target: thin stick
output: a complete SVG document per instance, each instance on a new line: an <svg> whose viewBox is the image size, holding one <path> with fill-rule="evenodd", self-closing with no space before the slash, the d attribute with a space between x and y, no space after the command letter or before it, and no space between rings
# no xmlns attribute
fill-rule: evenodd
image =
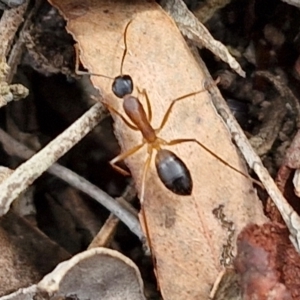
<svg viewBox="0 0 300 300"><path fill-rule="evenodd" d="M264 186L267 192L280 212L282 217L290 231L290 238L297 251L300 252L300 218L284 197L275 183L267 170L264 166L259 157L254 151L245 135L222 98L219 94L216 88L212 87L209 91L211 95L215 107L225 123L230 132L232 137L238 148L242 153L247 163L251 169L253 169Z"/></svg>
<svg viewBox="0 0 300 300"><path fill-rule="evenodd" d="M47 171L47 172L63 180L68 183L72 186L85 193L94 199L119 218L141 241L144 241L144 236L141 229L139 222L136 216L132 213L131 213L111 197L100 189L75 173L60 165L55 162ZM22 144L18 142L11 137L5 132L0 128L0 141L7 152L11 155L15 155L24 159L28 159L36 153Z"/></svg>
<svg viewBox="0 0 300 300"><path fill-rule="evenodd" d="M57 175L59 172L59 177L74 187L77 188L93 198L105 207L120 219L140 240L144 242L144 235L142 232L138 219L131 213L127 210L114 199L97 187L89 182L85 179L64 167L60 166L58 168L57 164L51 167L51 171L55 170Z"/></svg>
<svg viewBox="0 0 300 300"><path fill-rule="evenodd" d="M88 248L89 249L97 247L108 247L110 242L112 239L116 230L117 226L119 223L120 219L115 216L115 215L111 213L105 222L105 223L101 228L90 244ZM132 181L127 187L125 191L121 197L115 199L120 202L121 205L125 207L124 205L128 206L128 209L133 210L129 203L133 201L136 197L136 190ZM135 211L133 213L137 218L137 212Z"/></svg>
<svg viewBox="0 0 300 300"><path fill-rule="evenodd" d="M52 165L56 161L61 157L72 147L76 144L88 133L95 127L102 118L104 108L102 104L98 102L61 134L31 158L16 169L11 176L1 183L0 188L0 216L1 216L7 213L13 200L17 198L28 186Z"/></svg>
<svg viewBox="0 0 300 300"><path fill-rule="evenodd" d="M6 57L9 51L20 25L24 22L24 15L28 6L30 1L28 0L20 6L16 8L5 10L1 18L0 23L0 36L1 40L0 53L0 57Z"/></svg>

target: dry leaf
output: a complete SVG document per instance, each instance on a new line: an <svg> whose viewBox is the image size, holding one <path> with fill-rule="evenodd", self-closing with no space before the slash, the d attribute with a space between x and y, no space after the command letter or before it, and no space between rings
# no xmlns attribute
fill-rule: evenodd
<svg viewBox="0 0 300 300"><path fill-rule="evenodd" d="M156 272L164 299L203 299L208 297L210 289L222 266L220 262L222 254L226 255L228 248L234 248L237 233L249 222L261 223L266 220L250 181L227 167L193 142L170 147L186 164L191 172L194 183L193 194L188 197L177 196L168 191L159 180L152 162L146 181L145 208L153 252L156 258ZM55 1L50 1L60 10L68 21L67 28L79 45L81 62L91 72L113 77L120 75L120 64L124 48L123 34L126 24L132 20L127 33L128 54L125 59L124 72L131 75L136 87L147 89L152 107L154 128L158 127L171 100L183 95L202 89L206 79L193 57L175 24L170 18L156 3L147 1L113 1L87 1L83 3L78 1ZM227 162L246 173L244 165L240 160L227 132L211 103L209 93L206 92L186 99L176 104L168 121L160 136L167 140L179 138L197 138ZM130 129L115 115L115 130L123 150L127 150L142 142L141 134ZM114 98L111 91L111 80L93 76L92 81L101 92L108 103L122 113L122 100ZM137 188L140 192L142 168L147 154L145 148L126 160L135 180ZM222 223L212 212L224 205L223 214L233 224L231 232L222 227Z"/></svg>
<svg viewBox="0 0 300 300"><path fill-rule="evenodd" d="M0 296L2 296L17 290L17 289L28 286L39 281L42 277L50 271L60 262L70 257L68 253L53 242L38 230L32 226L25 220L10 211L0 219L0 245L1 249L0 256L0 283Z"/></svg>
<svg viewBox="0 0 300 300"><path fill-rule="evenodd" d="M143 291L143 285L139 271L133 262L123 255L116 251L104 248L94 248L81 253L58 265L55 270L43 278L43 280L37 285L39 292L44 295L50 295L56 299L61 299L65 297L72 296L76 299L105 300L144 300Z"/></svg>
<svg viewBox="0 0 300 300"><path fill-rule="evenodd" d="M52 299L70 299L111 300L145 300L143 293L143 284L138 269L131 260L116 251L104 248L95 248L90 250L83 252L60 264L37 284L25 289L21 289L14 293L1 298L0 300Z"/></svg>

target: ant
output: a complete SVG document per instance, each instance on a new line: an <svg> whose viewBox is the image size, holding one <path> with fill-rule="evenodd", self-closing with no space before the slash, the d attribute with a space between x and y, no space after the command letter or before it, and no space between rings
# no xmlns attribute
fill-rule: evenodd
<svg viewBox="0 0 300 300"><path fill-rule="evenodd" d="M162 139L158 135L167 122L173 107L176 103L187 98L208 90L204 89L184 95L173 100L170 104L163 118L159 127L155 129L151 126L152 116L152 111L150 102L146 89L140 90L137 88L139 94L142 94L146 98L147 113L138 98L132 95L134 85L131 76L127 74L123 74L123 65L128 50L126 37L129 26L132 22L132 20L127 23L124 32L124 45L125 47L121 61L120 71L120 75L114 78L108 76L92 73L87 73L90 75L103 77L113 80L112 86L112 90L115 96L123 100L123 109L128 119L108 103L103 103L109 111L119 116L130 129L141 132L143 138L141 143L115 157L109 162L114 169L126 176L131 174L115 164L129 157L138 151L144 146L147 145L148 156L144 164L142 176L142 180L140 198L142 216L146 238L150 251L154 265L155 265L155 259L153 255L149 229L147 224L147 220L144 208L144 199L146 179L154 151L156 151L155 160L155 165L158 176L165 187L172 192L178 195L186 196L191 195L193 187L193 183L190 171L182 160L173 152L162 147L167 146L171 146L188 142L193 142L197 144L228 167L254 182L259 183L233 166L228 163L203 144L197 140L192 138L176 139L169 141ZM76 58L76 74L87 74L79 71L79 57L78 53L79 49L75 47L77 53ZM217 84L218 80L213 83Z"/></svg>
<svg viewBox="0 0 300 300"><path fill-rule="evenodd" d="M125 159L140 150L143 146L147 144L148 157L145 162L142 175L142 181L140 199L142 205L144 200L145 186L146 179L154 150L156 150L155 165L159 178L166 188L177 195L191 195L193 187L193 181L189 170L185 164L173 151L161 148L164 146L171 146L187 142L192 142L196 143L205 150L224 164L245 177L250 177L232 166L199 141L195 139L176 139L171 141L167 141L159 137L158 134L164 127L167 122L173 107L177 102L197 94L207 91L207 89L204 89L184 95L173 100L170 104L159 127L155 129L151 126L152 116L152 111L150 101L146 90L138 90L139 93L145 96L147 107L147 113L138 98L131 95L134 87L132 77L127 74L123 74L123 65L128 50L126 37L128 29L133 20L130 20L125 27L124 34L124 44L125 48L122 57L120 69L120 75L114 78L108 76L92 73L87 74L107 78L113 80L112 86L112 90L115 96L123 100L123 110L130 121L108 103L104 103L108 110L119 116L129 128L136 131L140 131L143 137L142 143L141 143L125 152L120 154L110 161L111 166L123 175L129 175L129 173L115 164ZM79 71L79 61L78 48L76 48L76 74L85 74L87 73Z"/></svg>

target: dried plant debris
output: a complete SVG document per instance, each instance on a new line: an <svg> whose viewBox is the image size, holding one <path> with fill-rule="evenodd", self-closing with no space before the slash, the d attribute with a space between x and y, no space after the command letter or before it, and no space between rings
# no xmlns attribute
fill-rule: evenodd
<svg viewBox="0 0 300 300"><path fill-rule="evenodd" d="M299 198L300 193L299 182L299 171L300 167L299 154L300 131L298 130L289 148L285 152L285 156L282 161L281 165L278 171L276 178L276 182L283 194L286 195L290 203L298 214L300 213ZM267 212L270 219L278 222L282 222L281 216L278 216L278 211L273 207L272 203L268 198L267 207Z"/></svg>
<svg viewBox="0 0 300 300"><path fill-rule="evenodd" d="M22 288L13 293L6 296L4 296L1 298L0 299L3 300L31 300L35 298L37 293L37 289L36 285L32 285L32 286L26 288Z"/></svg>
<svg viewBox="0 0 300 300"><path fill-rule="evenodd" d="M6 81L6 75L8 74L9 70L9 66L4 61L0 61L0 107L4 106L9 102L14 100L15 101L22 99L26 97L27 97L29 92L27 88L20 84L8 84Z"/></svg>
<svg viewBox="0 0 300 300"><path fill-rule="evenodd" d="M30 66L39 72L47 76L59 73L62 73L66 75L74 75L74 49L72 44L72 40L65 30L65 22L55 9L44 5L43 10L45 11L40 11L39 16L34 20L32 24L24 34L24 39L27 50L22 63Z"/></svg>
<svg viewBox="0 0 300 300"><path fill-rule="evenodd" d="M221 272L220 273L215 283L214 288L211 293L210 295L210 299L215 300L243 300L242 293L239 280L239 274L237 274L233 268L228 268Z"/></svg>
<svg viewBox="0 0 300 300"><path fill-rule="evenodd" d="M232 69L237 72L240 76L245 77L245 73L235 58L231 55L226 47L220 42L214 39L204 25L190 12L185 4L182 0L167 0L165 1L161 1L161 3L164 8L170 15L173 18L183 35L194 42L198 46L207 48L219 58L225 62L229 64Z"/></svg>
<svg viewBox="0 0 300 300"><path fill-rule="evenodd" d="M214 54L202 48L200 52L214 77L220 77L218 85L251 141L256 140L256 149L269 167L267 171L224 104L215 84L207 87L203 82L212 81L196 50L193 57L175 23L155 1L96 1L52 0L64 17L47 3L38 0L32 5L4 11L0 24L1 52L10 66L1 65L1 93L4 103L22 93L12 84L19 81L29 87L30 98L8 104L1 116L0 140L0 164L10 167L7 178L1 186L0 212L7 212L13 200L12 210L0 219L0 236L9 237L3 248L2 281L6 283L0 290L6 299L54 298L59 299L144 299L143 283L135 265L118 253L93 247L105 245L124 253L135 261L142 273L147 296L157 299L157 284L164 299L207 299L214 283L212 298L216 300L243 299L298 299L298 256L289 240L289 234L299 250L299 181L296 176L292 187L292 176L299 173L298 132L290 150L285 152L299 127L298 87L300 70L300 11L280 1L225 0L209 1L184 1L194 8L194 16L181 1L161 1L184 35L200 46L208 47ZM193 177L193 194L189 197L177 196L166 190L160 181L152 161L147 174L144 213L140 218L152 247L156 280L152 272L151 259L144 255L140 241L144 240L136 209L124 203L124 189L130 181L111 169L108 162L120 152L113 137L111 121L107 120L83 141L83 136L105 117L99 102L91 108L90 86L83 80L78 84L74 72L74 43L80 48L80 63L89 71L113 78L119 74L123 55L123 72L132 75L135 87L133 93L146 106L146 100L137 91L146 88L151 104L154 128L158 127L170 102L177 97L205 89L201 94L189 97L174 106L161 135L166 140L191 137L199 140L227 162L246 173L245 165L230 140L234 139L250 166L257 173L274 202L267 201L267 214L273 221L286 222L290 231L276 223L257 226L268 221L251 181L233 172L215 157L193 144L181 143L171 148L186 164ZM135 194L140 195L141 177L147 151L144 149L125 160L133 177L132 199L136 208ZM141 133L129 129L117 115L113 114L116 132L123 151L142 142ZM123 114L122 101L113 97L111 90L112 79L93 77L92 81L103 97L96 100L107 102ZM70 258L69 252L76 256L51 271L61 260ZM53 243L33 226L37 226L59 245ZM79 140L79 144L72 152L60 157ZM251 222L258 224L246 228L236 243L238 234ZM15 139L24 141L33 151L17 143ZM219 119L211 100L226 122ZM277 187L269 174L277 175ZM115 215L127 226L119 226ZM124 29L131 20L125 39ZM128 50L124 56L124 38ZM28 201L23 196L25 191L29 192ZM207 30L200 22L206 19ZM223 123L230 127L231 137ZM29 160L20 166L20 159ZM49 167L47 173L34 182ZM52 272L39 283L43 275ZM17 69L18 77L12 78ZM274 209L275 202L280 211Z"/></svg>
<svg viewBox="0 0 300 300"><path fill-rule="evenodd" d="M1 0L0 3L0 9L4 9L13 8L21 5L26 1L24 0Z"/></svg>

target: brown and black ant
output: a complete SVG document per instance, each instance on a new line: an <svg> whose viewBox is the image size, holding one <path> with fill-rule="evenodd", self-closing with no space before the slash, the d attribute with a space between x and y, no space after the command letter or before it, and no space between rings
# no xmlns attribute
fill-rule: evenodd
<svg viewBox="0 0 300 300"><path fill-rule="evenodd" d="M129 128L136 131L140 131L143 137L142 142L134 147L125 152L120 154L110 161L111 166L124 175L129 175L127 171L116 165L116 163L121 161L132 155L142 148L143 146L147 144L148 157L145 162L142 175L142 181L140 199L142 204L144 199L146 177L151 161L154 149L156 151L155 162L157 173L161 181L168 190L178 195L191 195L193 187L193 181L189 170L183 161L173 152L162 147L166 146L170 146L188 142L192 142L196 143L205 150L224 164L240 174L248 178L250 177L232 166L199 141L195 139L176 139L171 141L167 141L157 136L162 129L163 129L170 115L172 108L177 102L197 94L207 91L207 89L204 89L184 95L173 100L170 104L159 127L155 129L151 126L152 116L151 104L146 90L138 91L139 93L144 95L147 103L147 113L137 97L132 96L133 88L133 81L130 75L123 74L123 65L128 50L126 37L129 26L132 22L132 20L127 23L124 32L124 44L125 48L122 57L120 69L120 75L114 78L100 74L88 73L90 75L113 79L112 90L116 97L123 99L123 108L125 113L129 120L109 104L104 103L110 112L114 113L120 117ZM77 54L76 69L78 71L79 62Z"/></svg>

